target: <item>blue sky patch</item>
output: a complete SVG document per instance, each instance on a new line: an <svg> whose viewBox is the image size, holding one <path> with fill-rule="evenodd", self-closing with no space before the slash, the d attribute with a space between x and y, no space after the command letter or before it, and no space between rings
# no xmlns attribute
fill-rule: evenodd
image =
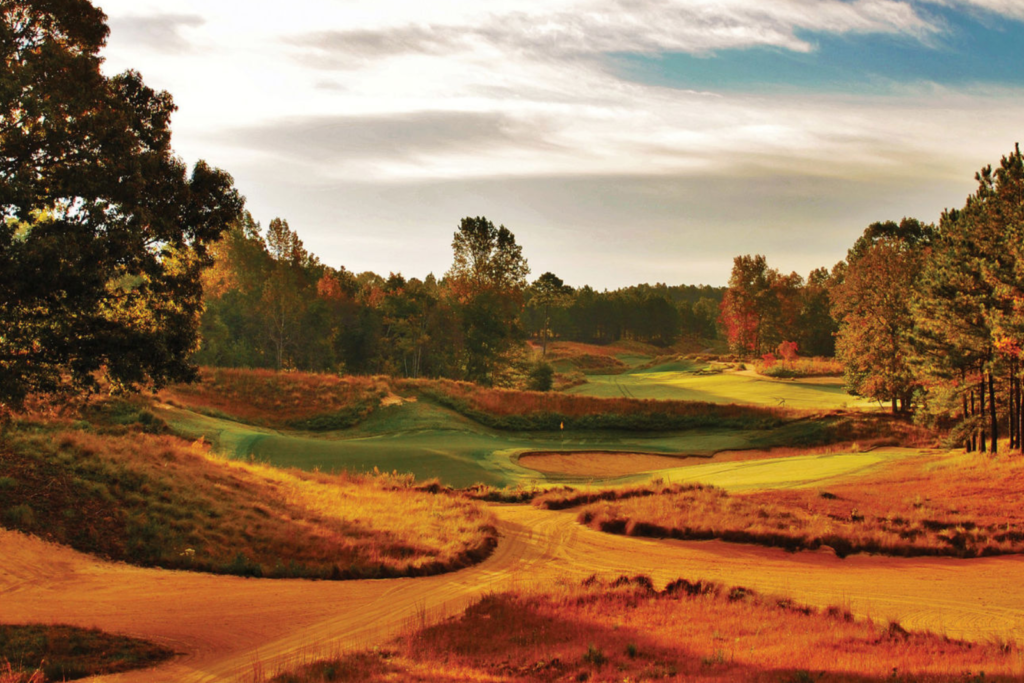
<svg viewBox="0 0 1024 683"><path fill-rule="evenodd" d="M884 93L907 83L929 83L957 87L975 85L1024 86L1024 23L988 14L967 13L948 9L937 9L928 13L943 30L924 42L912 36L876 34L837 34L800 32L798 37L815 46L810 53L801 53L774 47L759 47L722 50L699 56L686 53L669 53L661 55L618 54L610 56L611 70L620 77L631 81L686 89L757 92L789 89L825 92Z"/></svg>

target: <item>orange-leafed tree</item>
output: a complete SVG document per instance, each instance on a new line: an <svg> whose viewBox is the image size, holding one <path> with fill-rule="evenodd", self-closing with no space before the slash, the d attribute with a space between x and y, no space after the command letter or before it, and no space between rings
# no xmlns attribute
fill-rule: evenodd
<svg viewBox="0 0 1024 683"><path fill-rule="evenodd" d="M769 268L765 256L736 256L727 291L720 308L719 322L725 332L731 348L737 354L760 356L780 343L787 332L796 324L800 310L799 296L803 282L801 277L795 273L783 276L775 269Z"/></svg>
<svg viewBox="0 0 1024 683"><path fill-rule="evenodd" d="M872 224L850 250L840 283L832 288L833 311L840 325L836 345L837 355L843 363L847 388L851 393L890 403L893 413L908 409L918 382L911 360L913 353L911 334L914 326L912 296L927 254L933 228L913 219L905 219L900 225L890 222Z"/></svg>

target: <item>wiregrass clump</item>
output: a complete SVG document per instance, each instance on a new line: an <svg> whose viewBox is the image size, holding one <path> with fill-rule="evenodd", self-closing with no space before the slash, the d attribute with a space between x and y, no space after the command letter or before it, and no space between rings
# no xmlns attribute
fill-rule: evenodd
<svg viewBox="0 0 1024 683"><path fill-rule="evenodd" d="M370 415L389 391L387 377L342 376L327 374L250 369L202 368L198 384L176 385L163 390L160 395L166 401L197 412L259 426L317 431L339 430L354 426Z"/></svg>
<svg viewBox="0 0 1024 683"><path fill-rule="evenodd" d="M613 681L674 680L721 682L799 680L799 672L815 672L814 679L842 683L889 680L893 670L935 683L964 681L964 675L987 674L985 680L1008 680L1021 672L1020 652L1014 643L1004 648L993 644L969 643L927 633L896 632L890 627L854 618L839 608L820 610L743 588L696 580L679 579L658 590L647 576L593 577L588 579L487 595L458 618L409 632L385 647L317 663L273 677L273 683L320 683L326 681L499 681Z"/></svg>
<svg viewBox="0 0 1024 683"><path fill-rule="evenodd" d="M254 576L342 579L432 574L463 567L486 557L497 542L491 514L477 502L446 490L419 489L409 476L308 473L224 460L210 453L206 444L138 431L113 434L56 425L12 429L0 450L0 475L18 483L0 488L0 524L105 557L140 565Z"/></svg>
<svg viewBox="0 0 1024 683"><path fill-rule="evenodd" d="M175 655L173 651L144 640L108 634L97 629L87 629L61 625L45 625L41 624L15 625L0 624L0 683L47 683L115 673L153 666Z"/></svg>
<svg viewBox="0 0 1024 683"><path fill-rule="evenodd" d="M401 380L397 385L403 389L415 391L481 424L498 429L517 431L602 430L640 431L667 431L706 428L737 429L771 429L791 420L808 416L808 412L777 408L687 401L670 401L635 399L611 399L569 394L486 388L471 383L446 380Z"/></svg>
<svg viewBox="0 0 1024 683"><path fill-rule="evenodd" d="M714 539L779 547L794 551L831 547L840 557L861 552L903 556L943 555L970 557L1023 552L1024 548L1024 512L1004 502L1024 496L1024 463L1015 458L959 454L912 459L891 464L878 472L848 483L831 485L826 489L791 489L732 494L700 484L666 486L657 484L629 488L569 492L557 491L535 498L535 504L554 509L583 506L579 513L580 522L605 532L637 536L697 540Z"/></svg>

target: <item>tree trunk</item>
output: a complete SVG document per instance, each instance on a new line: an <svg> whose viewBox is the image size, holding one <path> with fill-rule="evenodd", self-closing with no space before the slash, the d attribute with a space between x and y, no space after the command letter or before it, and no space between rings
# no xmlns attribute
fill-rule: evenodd
<svg viewBox="0 0 1024 683"><path fill-rule="evenodd" d="M1015 399L1013 389L1013 371L1011 366L1010 375L1007 383L1008 409L1008 430L1009 446L1012 450L1016 445L1015 424Z"/></svg>
<svg viewBox="0 0 1024 683"><path fill-rule="evenodd" d="M898 414L898 406L897 402L898 400L894 395L891 399L891 411L893 415Z"/></svg>
<svg viewBox="0 0 1024 683"><path fill-rule="evenodd" d="M1019 373L1015 381L1017 401L1017 435L1018 433L1017 445L1018 449L1024 452L1024 396L1022 396L1022 381Z"/></svg>
<svg viewBox="0 0 1024 683"><path fill-rule="evenodd" d="M998 426L997 409L995 395L995 383L993 374L990 370L989 375L989 404L991 435L991 453L996 454L998 449L997 443L998 439Z"/></svg>
<svg viewBox="0 0 1024 683"><path fill-rule="evenodd" d="M981 418L978 425L979 443L979 451L983 453L987 452L986 443L986 436L983 424L985 413L985 385L984 372L981 375L981 381L979 389L979 414Z"/></svg>
<svg viewBox="0 0 1024 683"><path fill-rule="evenodd" d="M967 394L963 392L961 396L962 400L962 421L969 419L968 410ZM964 433L964 444L965 452L972 452L972 447L970 435Z"/></svg>
<svg viewBox="0 0 1024 683"><path fill-rule="evenodd" d="M973 389L970 390L970 413L972 420L976 412L976 408L975 393ZM972 428L971 435L971 451L977 451L978 449L977 430Z"/></svg>

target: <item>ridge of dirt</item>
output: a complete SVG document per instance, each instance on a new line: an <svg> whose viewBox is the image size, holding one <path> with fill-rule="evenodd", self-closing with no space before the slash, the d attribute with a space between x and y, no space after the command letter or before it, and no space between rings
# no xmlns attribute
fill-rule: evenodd
<svg viewBox="0 0 1024 683"><path fill-rule="evenodd" d="M483 593L530 582L548 582L563 576L585 577L595 573L646 573L660 586L677 578L704 579L780 594L813 606L841 605L859 616L897 620L908 629L933 631L965 639L1024 639L1024 592L1006 589L1024 583L1024 556L969 559L856 556L841 560L828 553L789 554L781 550L716 542L656 541L603 534L576 524L573 512L554 512L523 505L495 506L501 539L493 555L479 565L449 575L419 578L336 582L250 579L141 568L103 561L23 534L0 529L0 602L5 623L48 622L98 627L107 631L145 638L187 654L157 668L94 679L122 683L161 681L205 682L250 678L256 667L269 673L341 649L381 644L402 629L457 612Z"/></svg>

